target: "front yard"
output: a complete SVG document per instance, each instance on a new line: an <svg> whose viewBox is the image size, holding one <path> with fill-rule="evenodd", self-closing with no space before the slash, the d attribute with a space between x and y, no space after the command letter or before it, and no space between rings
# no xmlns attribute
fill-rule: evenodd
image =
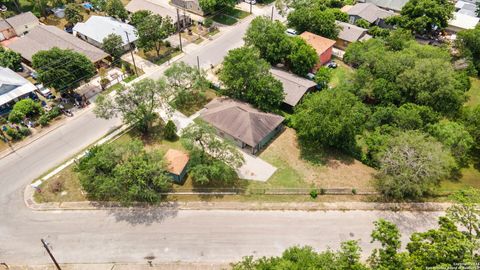
<svg viewBox="0 0 480 270"><path fill-rule="evenodd" d="M141 57L157 65L160 65L166 62L176 56L182 53L181 52L178 48L163 46L160 50L159 55L156 54L158 53L154 50L149 51L145 52L144 50L139 50L137 54Z"/></svg>

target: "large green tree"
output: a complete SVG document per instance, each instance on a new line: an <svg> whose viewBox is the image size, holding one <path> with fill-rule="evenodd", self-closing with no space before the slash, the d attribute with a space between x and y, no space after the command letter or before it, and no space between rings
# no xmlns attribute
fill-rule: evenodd
<svg viewBox="0 0 480 270"><path fill-rule="evenodd" d="M457 38L455 42L457 48L459 48L461 55L466 58L472 61L474 69L476 70L477 74L480 74L480 26L478 26L474 29L472 29L461 31L457 34Z"/></svg>
<svg viewBox="0 0 480 270"><path fill-rule="evenodd" d="M369 258L369 263L373 270L399 270L406 269L406 258L405 254L400 253L401 243L400 239L401 235L399 230L396 225L383 219L374 222L375 228L371 233L372 243L377 242L381 243L381 247L373 250L371 255Z"/></svg>
<svg viewBox="0 0 480 270"><path fill-rule="evenodd" d="M283 100L284 95L281 83L273 77L270 71L270 65L264 60L260 58L260 54L257 49L249 47L243 47L231 50L225 58L219 76L219 78L226 88L222 90L225 95L251 103L255 106L262 110L269 111L277 109Z"/></svg>
<svg viewBox="0 0 480 270"><path fill-rule="evenodd" d="M356 97L352 93L339 89L330 89L309 95L296 109L292 119L292 123L301 139L308 143L313 143L321 146L337 148L343 150L348 153L354 153L356 150L356 141L355 137L361 132L365 121L369 112L368 108Z"/></svg>
<svg viewBox="0 0 480 270"><path fill-rule="evenodd" d="M475 159L476 166L480 166L480 104L472 108L467 108L463 111L462 121L467 130L473 138L474 142L472 149L472 154Z"/></svg>
<svg viewBox="0 0 480 270"><path fill-rule="evenodd" d="M114 61L120 59L124 51L122 45L123 45L123 41L121 36L114 33L111 33L103 39L102 46L103 50L109 54L114 58Z"/></svg>
<svg viewBox="0 0 480 270"><path fill-rule="evenodd" d="M292 11L288 14L288 26L294 28L299 32L308 31L324 37L332 39L336 39L339 33L339 28L334 20L336 20L335 13L329 9L325 10L319 9L314 6L304 7L296 9Z"/></svg>
<svg viewBox="0 0 480 270"><path fill-rule="evenodd" d="M146 18L152 15L152 12L149 10L139 10L131 14L130 19L130 23L135 26L137 26Z"/></svg>
<svg viewBox="0 0 480 270"><path fill-rule="evenodd" d="M55 47L46 51L40 51L32 56L32 65L38 74L38 80L47 87L51 87L62 92L67 92L77 87L82 81L86 81L95 75L95 68L92 62L84 55L71 50L63 50Z"/></svg>
<svg viewBox="0 0 480 270"><path fill-rule="evenodd" d="M0 47L0 65L1 67L5 67L13 70L14 71L19 71L22 67L21 63L22 59L20 54L15 52L11 50L8 50L2 47Z"/></svg>
<svg viewBox="0 0 480 270"><path fill-rule="evenodd" d="M82 11L83 13L83 8L79 5L75 3L70 3L66 5L65 10L65 19L72 25L76 24L83 21L83 16Z"/></svg>
<svg viewBox="0 0 480 270"><path fill-rule="evenodd" d="M453 2L446 0L410 0L402 8L400 17L395 19L401 27L412 30L414 33L422 35L433 35L437 29L445 29L448 25L448 20L452 18L454 10L454 6Z"/></svg>
<svg viewBox="0 0 480 270"><path fill-rule="evenodd" d="M233 0L199 0L199 4L201 8L205 14L212 13L212 12L230 8L234 7L237 2Z"/></svg>
<svg viewBox="0 0 480 270"><path fill-rule="evenodd" d="M445 149L443 145L434 139L416 131L401 132L395 136L390 138L385 149L380 153L378 158L380 166L380 170L377 176L376 189L383 195L388 198L397 199L417 199L425 195L430 192L439 185L440 181L448 177L454 165L454 161L449 151Z"/></svg>
<svg viewBox="0 0 480 270"><path fill-rule="evenodd" d="M296 37L291 37L291 49L289 54L287 57L287 63L290 69L296 74L302 76L306 76L313 68L318 61L318 55L314 48L305 42L302 38Z"/></svg>
<svg viewBox="0 0 480 270"><path fill-rule="evenodd" d="M201 184L206 184L212 182L230 182L236 179L237 175L235 169L239 168L244 162L244 158L238 151L236 147L229 141L218 138L215 128L202 121L198 121L195 125L191 125L182 131L182 143L190 153L189 173L194 181Z"/></svg>
<svg viewBox="0 0 480 270"><path fill-rule="evenodd" d="M82 187L87 193L89 198L100 201L118 201L125 204L129 204L133 202L146 202L153 203L158 202L161 198L160 192L165 192L171 186L170 177L166 171L162 156L158 151L146 152L141 141L134 141L126 143L112 143L94 147L88 150L87 154L81 158L75 167L75 170L78 174Z"/></svg>
<svg viewBox="0 0 480 270"><path fill-rule="evenodd" d="M470 254L473 255L476 249L477 251L480 238L480 211L479 207L480 201L480 190L472 188L469 188L464 190L460 190L452 194L450 197L454 203L452 206L447 209L447 216L459 226L463 227L466 231L465 232L470 242L475 244L475 247L472 247Z"/></svg>
<svg viewBox="0 0 480 270"><path fill-rule="evenodd" d="M160 110L169 113L169 107L167 103L173 94L169 90L164 80L154 81L150 79L144 79L128 87L124 87L117 91L116 96L106 95L100 95L97 97L96 104L94 111L98 117L109 119L113 117L121 116L124 123L137 127L143 133L148 135L153 125L158 119Z"/></svg>
<svg viewBox="0 0 480 270"><path fill-rule="evenodd" d="M145 17L137 26L138 39L137 42L138 47L143 49L147 51L154 49L158 58L160 55L160 50L163 43L163 40L173 33L175 30L172 21L171 17L162 17L156 14Z"/></svg>
<svg viewBox="0 0 480 270"><path fill-rule="evenodd" d="M106 0L105 7L105 11L108 16L114 17L123 21L124 21L129 18L128 17L128 13L123 4L121 0Z"/></svg>

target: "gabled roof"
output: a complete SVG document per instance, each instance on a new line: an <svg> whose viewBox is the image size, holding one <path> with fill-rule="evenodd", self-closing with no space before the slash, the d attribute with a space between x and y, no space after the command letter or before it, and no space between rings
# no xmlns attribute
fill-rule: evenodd
<svg viewBox="0 0 480 270"><path fill-rule="evenodd" d="M451 26L462 29L474 29L479 22L480 20L479 18L467 15L457 12L455 12L452 19L450 19L448 23L450 27Z"/></svg>
<svg viewBox="0 0 480 270"><path fill-rule="evenodd" d="M0 67L0 106L5 104L15 99L31 92L35 91L36 87L30 82L13 71L7 68Z"/></svg>
<svg viewBox="0 0 480 270"><path fill-rule="evenodd" d="M106 53L94 46L54 26L44 25L39 25L33 29L23 37L19 37L13 40L6 46L12 50L21 54L23 58L24 58L31 62L34 54L40 51L47 50L57 47L61 49L69 49L83 54L93 62L96 62L108 56Z"/></svg>
<svg viewBox="0 0 480 270"><path fill-rule="evenodd" d="M148 10L155 14L159 15L163 17L168 16L171 18L173 23L177 23L177 16L176 12L172 9L170 9L156 3L148 1L149 0L132 0L125 6L126 10L132 13L142 10Z"/></svg>
<svg viewBox="0 0 480 270"><path fill-rule="evenodd" d="M304 32L299 36L302 38L306 41L306 43L312 46L317 52L317 54L321 55L335 44L335 41L309 32Z"/></svg>
<svg viewBox="0 0 480 270"><path fill-rule="evenodd" d="M164 157L165 160L167 164L167 171L171 173L176 175L180 175L188 163L189 159L189 155L181 151L173 149L169 149L166 153Z"/></svg>
<svg viewBox="0 0 480 270"><path fill-rule="evenodd" d="M16 28L24 25L28 25L33 23L37 23L38 25L39 21L38 18L31 12L25 12L12 17L6 19L7 22L14 28Z"/></svg>
<svg viewBox="0 0 480 270"><path fill-rule="evenodd" d="M366 0L362 1L359 2L362 2L371 3L377 6L385 9L392 10L397 12L401 11L401 10L403 7L409 0Z"/></svg>
<svg viewBox="0 0 480 270"><path fill-rule="evenodd" d="M5 20L0 20L0 31L2 31L12 28L9 23Z"/></svg>
<svg viewBox="0 0 480 270"><path fill-rule="evenodd" d="M336 24L340 27L340 31L338 37L338 39L344 40L350 42L354 42L359 40L366 35L367 37L368 35L366 34L368 30L351 24L339 21L336 21Z"/></svg>
<svg viewBox="0 0 480 270"><path fill-rule="evenodd" d="M348 10L348 15L357 16L366 20L371 23L373 23L379 19L384 19L391 16L395 15L393 12L382 9L375 5L370 3L358 3Z"/></svg>
<svg viewBox="0 0 480 270"><path fill-rule="evenodd" d="M209 123L219 130L231 136L236 139L245 143L251 146L256 146L269 134L273 131L283 122L284 118L281 116L275 114L262 112L254 108L250 105L246 103L227 98L217 98L208 103L205 107L205 110L201 112L200 117L205 121Z"/></svg>
<svg viewBox="0 0 480 270"><path fill-rule="evenodd" d="M73 27L73 31L80 33L101 44L103 44L103 41L108 35L113 34L119 35L122 39L123 43L122 45L126 45L129 44L128 39L132 42L136 41L138 38L135 27L126 23L117 20L111 17L99 16L94 15L89 18L86 22L78 23ZM127 32L129 37L127 38Z"/></svg>
<svg viewBox="0 0 480 270"><path fill-rule="evenodd" d="M298 103L308 90L316 86L316 83L312 81L282 70L274 68L273 67L270 71L274 77L282 83L284 94L285 92L284 102L292 107L297 105Z"/></svg>

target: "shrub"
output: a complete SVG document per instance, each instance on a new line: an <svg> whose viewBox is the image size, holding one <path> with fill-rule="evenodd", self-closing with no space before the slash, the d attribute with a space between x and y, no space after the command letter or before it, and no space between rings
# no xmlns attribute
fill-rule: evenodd
<svg viewBox="0 0 480 270"><path fill-rule="evenodd" d="M213 19L209 18L206 18L203 23L205 27L210 28L213 24Z"/></svg>
<svg viewBox="0 0 480 270"><path fill-rule="evenodd" d="M6 130L6 134L13 140L18 140L22 139L23 136L22 135L20 132L13 128L10 128Z"/></svg>
<svg viewBox="0 0 480 270"><path fill-rule="evenodd" d="M314 199L318 197L318 190L316 189L312 189L310 192L310 197Z"/></svg>
<svg viewBox="0 0 480 270"><path fill-rule="evenodd" d="M42 127L44 127L48 125L50 121L50 117L49 119L48 114L43 114L43 115L39 117L38 122Z"/></svg>
<svg viewBox="0 0 480 270"><path fill-rule="evenodd" d="M13 108L9 115L9 121L11 122L18 123L28 116L29 117L36 115L37 115L42 112L42 108L40 104L36 102L29 98L27 98L16 102L16 103L13 107Z"/></svg>
<svg viewBox="0 0 480 270"><path fill-rule="evenodd" d="M48 185L48 190L53 193L58 193L62 191L64 187L64 181L60 179L53 179Z"/></svg>
<svg viewBox="0 0 480 270"><path fill-rule="evenodd" d="M19 132L22 136L23 137L27 136L31 134L31 130L29 128L25 127L21 127L19 131Z"/></svg>
<svg viewBox="0 0 480 270"><path fill-rule="evenodd" d="M169 42L168 40L164 42L164 45L168 48L172 47L171 46L170 40Z"/></svg>
<svg viewBox="0 0 480 270"><path fill-rule="evenodd" d="M355 195L357 194L357 191L354 187L352 190L352 194Z"/></svg>
<svg viewBox="0 0 480 270"><path fill-rule="evenodd" d="M164 131L164 138L168 140L172 140L176 139L177 135L176 134L177 128L174 122L170 120L169 120L165 126Z"/></svg>

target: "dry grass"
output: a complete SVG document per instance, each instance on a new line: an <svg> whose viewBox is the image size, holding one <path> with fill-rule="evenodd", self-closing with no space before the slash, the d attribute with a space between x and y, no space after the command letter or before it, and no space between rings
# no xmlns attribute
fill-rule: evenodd
<svg viewBox="0 0 480 270"><path fill-rule="evenodd" d="M78 178L76 174L73 170L73 165L71 165L66 168L41 185L40 188L41 191L35 193L34 197L37 202L64 202L81 201L85 201L86 199L82 191L80 183ZM63 182L62 188L59 192L55 192L51 187L57 182Z"/></svg>
<svg viewBox="0 0 480 270"><path fill-rule="evenodd" d="M284 132L276 138L260 156L260 157L278 168L278 170L268 182L276 182L287 187L303 187L311 185L323 188L355 188L360 190L371 189L371 181L373 177L374 169L363 164L357 160L346 157L341 154L336 154L323 152L318 154L316 159L305 160L302 156L305 157L300 148L297 139L296 133L292 128L287 128Z"/></svg>

